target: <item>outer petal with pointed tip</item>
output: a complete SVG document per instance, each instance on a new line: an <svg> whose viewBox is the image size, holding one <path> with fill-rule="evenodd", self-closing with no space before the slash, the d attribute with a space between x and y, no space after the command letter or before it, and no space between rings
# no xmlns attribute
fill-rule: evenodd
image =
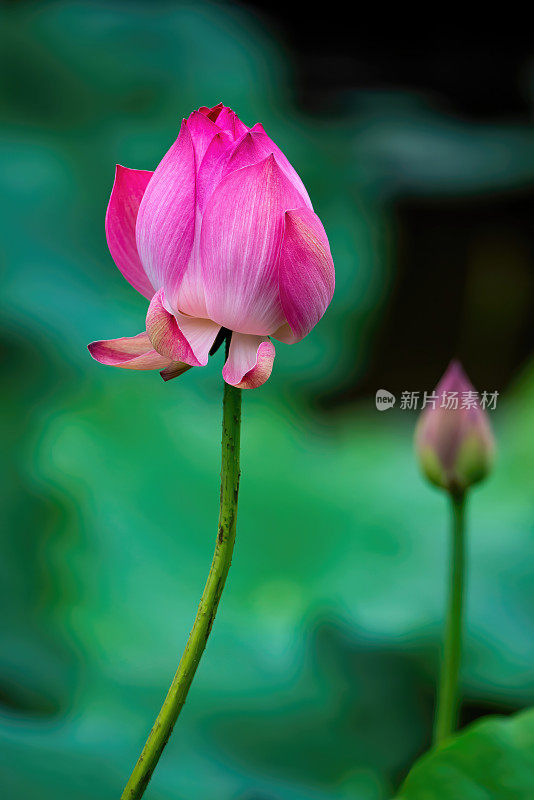
<svg viewBox="0 0 534 800"><path fill-rule="evenodd" d="M212 138L205 153L200 171L198 167L198 158L196 162L197 175L196 184L196 211L194 240L187 268L183 275L175 302L175 308L188 315L205 318L207 314L204 285L201 267L200 254L200 237L202 214L204 206L203 197L206 190L212 193L214 186L219 182L221 173L219 166L223 161L225 152L232 143L230 135L217 128L211 120L197 111L196 125L199 117L208 125L212 126L217 132Z"/></svg>
<svg viewBox="0 0 534 800"><path fill-rule="evenodd" d="M206 115L198 111L193 111L190 115L186 122L194 146L197 174L205 153L210 143L214 136L221 132L217 124Z"/></svg>
<svg viewBox="0 0 534 800"><path fill-rule="evenodd" d="M307 191L300 177L283 152L269 136L265 132L261 123L258 123L250 129L251 134L256 135L262 140L263 147L267 153L274 153L277 162L302 196L304 200L304 205L313 210L312 204Z"/></svg>
<svg viewBox="0 0 534 800"><path fill-rule="evenodd" d="M160 290L154 296L149 307L146 320L147 331L153 346L157 351L170 360L183 362L192 366L205 366L208 360L209 352L221 326L207 319L201 319L179 314L171 314L166 306L164 290Z"/></svg>
<svg viewBox="0 0 534 800"><path fill-rule="evenodd" d="M271 374L275 353L275 347L269 339L258 336L242 334L233 332L231 340L228 358L223 368L223 378L228 383L242 389L251 388L257 388L267 381Z"/></svg>
<svg viewBox="0 0 534 800"><path fill-rule="evenodd" d="M229 133L221 130L212 139L207 149L197 174L197 202L199 211L202 215L207 202L211 196L215 188L224 176L228 172L227 167L228 161L235 146Z"/></svg>
<svg viewBox="0 0 534 800"><path fill-rule="evenodd" d="M249 334L268 335L278 329L285 321L280 302L278 284L278 256L283 234L283 214L286 209L299 207L303 200L272 155L258 163L235 171L226 176L216 188L205 209L200 240L200 250L208 316L227 329Z"/></svg>
<svg viewBox="0 0 534 800"><path fill-rule="evenodd" d="M89 352L94 359L102 364L124 368L142 370L163 369L169 366L170 359L162 355L155 350L146 332L143 332L135 336L94 342L88 345Z"/></svg>
<svg viewBox="0 0 534 800"><path fill-rule="evenodd" d="M200 113L203 113L213 121L215 121L219 115L223 107L223 103L221 102L216 105L210 108L209 107L203 106L198 109Z"/></svg>
<svg viewBox="0 0 534 800"><path fill-rule="evenodd" d="M246 132L234 145L221 138L229 134L220 134L212 140L202 163L197 182L197 201L202 212L215 188L225 176L234 171L258 163L273 153L277 164L294 186L300 196L301 202L297 205L311 205L307 192L296 172L282 152L263 131L259 132L252 130Z"/></svg>
<svg viewBox="0 0 534 800"><path fill-rule="evenodd" d="M190 133L184 120L177 139L158 166L142 199L137 217L136 232L137 247L142 264L155 289L164 288L166 296L173 307L183 275L187 267L193 244L195 225L195 155Z"/></svg>
<svg viewBox="0 0 534 800"><path fill-rule="evenodd" d="M316 214L306 208L290 210L285 213L285 230L280 254L279 271L280 298L284 314L294 336L294 341L298 341L308 334L322 317L332 298L335 282L334 266L327 237L322 224Z"/></svg>
<svg viewBox="0 0 534 800"><path fill-rule="evenodd" d="M139 207L147 186L154 172L149 171L129 169L117 164L113 187L106 214L105 227L108 246L113 259L121 273L134 288L150 300L154 293L154 289L141 263L137 250L135 230Z"/></svg>
<svg viewBox="0 0 534 800"><path fill-rule="evenodd" d="M190 365L185 364L181 362L171 362L167 367L160 371L160 374L164 381L166 382L181 375L186 371L192 368Z"/></svg>
<svg viewBox="0 0 534 800"><path fill-rule="evenodd" d="M229 107L223 106L216 119L216 124L222 129L229 132L235 140L241 137L249 129Z"/></svg>

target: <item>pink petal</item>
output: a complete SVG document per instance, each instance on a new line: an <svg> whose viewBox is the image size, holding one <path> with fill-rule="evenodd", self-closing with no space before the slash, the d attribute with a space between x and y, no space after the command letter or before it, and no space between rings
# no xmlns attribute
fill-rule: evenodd
<svg viewBox="0 0 534 800"><path fill-rule="evenodd" d="M286 322L272 334L273 338L279 341L283 342L287 344L292 344L297 343L298 339L293 332L290 327L288 323Z"/></svg>
<svg viewBox="0 0 534 800"><path fill-rule="evenodd" d="M208 117L199 111L193 111L186 122L187 127L190 133L194 148L196 164L196 172L198 173L199 168L205 153L210 143L214 136L221 132L217 124Z"/></svg>
<svg viewBox="0 0 534 800"><path fill-rule="evenodd" d="M184 273L175 301L175 310L196 317L208 317L200 257L200 237L202 213L204 206L204 197L207 190L211 194L215 185L219 182L221 173L219 163L224 164L222 157L232 141L229 134L219 130L217 134L213 137L204 157L201 168L197 176L197 204L194 241L188 265Z"/></svg>
<svg viewBox="0 0 534 800"><path fill-rule="evenodd" d="M216 338L221 326L209 319L192 317L181 314L177 314L176 316L179 327L189 344L196 358L201 366L207 365L210 350Z"/></svg>
<svg viewBox="0 0 534 800"><path fill-rule="evenodd" d="M140 205L137 219L136 232L137 247L141 261L155 289L164 288L167 299L173 306L184 273L187 267L193 244L195 224L195 155L190 133L184 120L177 139L158 166L146 190Z"/></svg>
<svg viewBox="0 0 534 800"><path fill-rule="evenodd" d="M197 317L206 318L208 315L206 307L206 301L200 259L200 232L201 218L197 212L195 227L195 234L189 262L183 276L176 296L173 305L176 314L182 313L190 316Z"/></svg>
<svg viewBox="0 0 534 800"><path fill-rule="evenodd" d="M231 147L233 143L231 135L228 132L220 131L211 141L197 174L197 204L199 212L202 214L209 198L218 184L227 172L226 168L231 152Z"/></svg>
<svg viewBox="0 0 534 800"><path fill-rule="evenodd" d="M263 160L271 154L275 155L276 162L288 179L292 182L300 196L298 206L307 205L311 206L307 192L299 177L282 152L266 134L262 132L247 131L233 146L227 133L214 138L207 151L198 174L197 185L197 200L200 211L203 212L205 205L216 187L226 175L236 170L256 163Z"/></svg>
<svg viewBox="0 0 534 800"><path fill-rule="evenodd" d="M313 207L307 191L300 177L285 155L275 142L266 134L261 123L258 123L250 129L250 133L257 137L262 142L262 146L266 153L274 153L277 162L282 169L294 185L297 190L302 196L305 206L313 211Z"/></svg>
<svg viewBox="0 0 534 800"><path fill-rule="evenodd" d="M267 381L271 374L276 349L270 340L259 336L248 335L232 332L228 358L223 368L223 378L228 383L242 389L251 388L257 388Z"/></svg>
<svg viewBox="0 0 534 800"><path fill-rule="evenodd" d="M203 134L193 134L190 124L191 120L199 131L205 130L206 138L201 147L202 152L205 142L211 137L199 170L197 161L197 208L195 226L195 237L189 263L182 279L174 310L194 316L208 317L201 266L200 247L200 237L201 221L205 206L216 187L227 174L239 168L253 164L263 159L269 154L257 139L247 132L239 141L235 148L231 133L219 129L205 116L195 111L187 122L196 148L195 136ZM219 132L214 137L213 129Z"/></svg>
<svg viewBox="0 0 534 800"><path fill-rule="evenodd" d="M222 102L210 108L205 106L199 108L199 112L204 114L208 117L215 122L221 111L223 107Z"/></svg>
<svg viewBox="0 0 534 800"><path fill-rule="evenodd" d="M209 352L219 330L220 326L208 319L200 319L180 314L176 315L170 313L166 307L164 291L160 289L154 296L149 307L146 320L147 332L154 348L165 357L172 361L179 361L194 366L205 366L208 360Z"/></svg>
<svg viewBox="0 0 534 800"><path fill-rule="evenodd" d="M125 337L117 339L92 342L88 347L91 356L97 361L103 364L130 369L148 370L153 369L163 369L169 365L169 359L154 350L151 342L146 332L144 332L132 337Z"/></svg>
<svg viewBox="0 0 534 800"><path fill-rule="evenodd" d="M288 210L285 215L285 231L280 254L279 273L280 297L283 310L296 342L306 336L322 317L332 298L335 284L334 266L327 237L321 222L315 213L306 208L295 210Z"/></svg>
<svg viewBox="0 0 534 800"><path fill-rule="evenodd" d="M242 135L248 131L248 128L230 108L223 106L217 117L216 123L221 129L229 132L234 140L239 139Z"/></svg>
<svg viewBox="0 0 534 800"><path fill-rule="evenodd" d="M141 263L137 249L135 233L138 210L147 186L154 172L149 171L129 169L117 164L113 187L106 214L105 227L108 246L113 259L121 273L134 288L150 300L154 293L154 289Z"/></svg>
<svg viewBox="0 0 534 800"><path fill-rule="evenodd" d="M289 208L299 207L302 202L300 195L271 156L261 162L232 172L217 186L205 209L200 238L200 250L208 316L223 326L242 333L268 335L276 330L285 320L280 303L278 285L278 256L283 233L283 212Z"/></svg>
<svg viewBox="0 0 534 800"><path fill-rule="evenodd" d="M174 378L179 376L189 369L191 368L191 366L180 362L171 362L167 367L160 371L160 374L164 381L168 381Z"/></svg>

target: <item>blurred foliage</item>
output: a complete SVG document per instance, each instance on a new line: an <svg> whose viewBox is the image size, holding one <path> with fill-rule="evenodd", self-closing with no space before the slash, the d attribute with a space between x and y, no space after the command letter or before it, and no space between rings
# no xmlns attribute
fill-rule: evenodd
<svg viewBox="0 0 534 800"><path fill-rule="evenodd" d="M448 800L452 797L460 797L464 800L478 800L482 797L504 800L531 800L534 789L534 709L508 719L490 717L472 726L443 747L423 757L410 774L399 796L399 800Z"/></svg>
<svg viewBox="0 0 534 800"><path fill-rule="evenodd" d="M227 798L244 800L381 799L391 797L413 760L429 743L448 549L446 500L421 481L412 454L413 415L408 412L377 414L367 402L335 416L312 414L315 394L334 387L366 360L391 281L390 232L384 210L393 187L380 158L363 158L354 115L325 126L306 119L291 105L292 59L247 11L225 6L62 2L7 5L2 8L2 108L5 121L0 149L3 261L3 383L2 405L4 531L0 541L2 627L0 635L0 785L7 800L116 797L152 722L179 659L211 558L219 493L220 354L207 366L165 386L156 373L128 373L92 363L85 348L92 339L134 334L142 329L146 303L121 278L107 251L102 221L116 161L137 168L154 168L190 108L223 100L250 123L260 120L298 168L330 235L339 281L334 303L316 331L297 347L278 346L273 376L264 389L244 396L243 475L235 560L212 638L183 714L146 796L153 800ZM468 624L463 689L467 703L518 709L532 701L534 690L532 476L534 468L534 371L526 367L494 416L499 446L498 469L470 503Z"/></svg>

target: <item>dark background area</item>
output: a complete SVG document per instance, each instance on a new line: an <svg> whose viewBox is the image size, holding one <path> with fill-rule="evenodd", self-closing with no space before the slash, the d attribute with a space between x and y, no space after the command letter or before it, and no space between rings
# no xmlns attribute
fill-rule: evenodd
<svg viewBox="0 0 534 800"><path fill-rule="evenodd" d="M302 109L319 116L344 113L344 95L355 91L372 89L389 90L408 89L418 91L432 98L450 113L476 121L491 123L505 120L526 123L531 120L530 77L533 48L532 35L519 20L495 19L490 21L473 18L466 14L447 20L426 18L421 14L398 13L394 10L362 8L350 10L338 4L332 14L304 13L298 4L251 2L242 6L253 10L282 39L296 64L295 101Z"/></svg>
<svg viewBox="0 0 534 800"><path fill-rule="evenodd" d="M433 361L438 358L443 364L453 354L471 365L474 380L504 390L532 352L534 306L534 185L532 177L503 191L486 183L461 196L429 186L398 195L391 202L395 280L364 375L357 370L346 387L320 399L326 409L347 403L372 392L381 381L397 393L408 383L414 386L429 385L433 378ZM337 14L304 13L299 5L257 2L248 4L271 30L279 32L295 66L294 103L305 113L321 121L344 116L358 94L413 92L444 117L470 124L474 141L479 133L509 125L530 129L533 111L534 39L516 20L481 21L464 14L458 19L432 22L420 14L411 18L384 10L336 8ZM485 362L484 350L492 356Z"/></svg>

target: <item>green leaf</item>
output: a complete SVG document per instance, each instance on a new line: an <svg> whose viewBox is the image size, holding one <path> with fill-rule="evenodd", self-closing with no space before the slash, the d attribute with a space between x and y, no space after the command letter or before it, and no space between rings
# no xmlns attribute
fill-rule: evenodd
<svg viewBox="0 0 534 800"><path fill-rule="evenodd" d="M531 800L534 796L534 709L530 709L515 716L508 718L493 717L474 724L439 748L422 757L414 766L403 786L396 800L451 800L456 797L465 800Z"/></svg>

